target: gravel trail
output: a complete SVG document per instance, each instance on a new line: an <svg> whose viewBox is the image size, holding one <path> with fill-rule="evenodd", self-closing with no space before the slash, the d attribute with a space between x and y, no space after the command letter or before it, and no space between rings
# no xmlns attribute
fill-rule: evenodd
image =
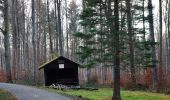
<svg viewBox="0 0 170 100"><path fill-rule="evenodd" d="M4 83L0 83L0 89L3 89L8 91L17 97L17 100L72 100L71 98L67 97L64 96L59 94L53 93L40 89L33 87L21 85L11 84Z"/></svg>

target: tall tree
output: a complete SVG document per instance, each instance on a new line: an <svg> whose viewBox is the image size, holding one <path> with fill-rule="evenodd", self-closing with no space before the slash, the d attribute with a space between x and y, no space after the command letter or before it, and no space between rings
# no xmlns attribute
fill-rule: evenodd
<svg viewBox="0 0 170 100"><path fill-rule="evenodd" d="M114 0L114 18L115 16L114 21L114 26L115 30L111 32L115 34L113 36L114 40L114 92L112 100L121 100L120 91L120 55L119 40L119 34L120 36L119 31L120 33L119 28L119 0Z"/></svg>
<svg viewBox="0 0 170 100"><path fill-rule="evenodd" d="M142 9L143 13L143 17L142 15L143 19L143 35L144 33L143 38L144 43L146 41L145 38L146 34L145 29L145 0L143 0L142 7L143 5Z"/></svg>
<svg viewBox="0 0 170 100"><path fill-rule="evenodd" d="M150 37L150 41L152 52L152 63L153 71L152 84L152 88L155 90L157 90L158 74L157 76L157 67L156 60L157 62L156 58L156 54L155 41L154 27L153 20L153 11L152 0L148 0L148 8L149 16L148 14L149 19L148 17L149 23L149 27Z"/></svg>
<svg viewBox="0 0 170 100"><path fill-rule="evenodd" d="M160 37L159 41L160 45L159 46L159 72L158 76L159 74L159 79L158 90L160 90L160 88L162 85L162 80L163 82L162 77L162 72L163 74L162 69L163 65L162 58L163 60L162 55L163 54L162 51L163 53L162 46L162 0L159 0L159 25L160 33L159 37Z"/></svg>
<svg viewBox="0 0 170 100"><path fill-rule="evenodd" d="M16 3L17 5L16 0L13 0L12 3L11 11L12 23L11 21L12 26L12 30L13 34L12 33L13 37L12 35L13 39L12 41L13 43L13 53L12 51L13 57L12 55L13 59L13 64L12 62L13 69L14 75L13 73L14 80L16 80L16 76L17 70L16 68L17 64L17 59L14 58L17 58L17 41L16 43L17 39L17 28L16 30L17 26L16 19L17 21L16 16L16 7L17 7Z"/></svg>
<svg viewBox="0 0 170 100"><path fill-rule="evenodd" d="M69 1L65 0L65 11L66 25L66 41L67 39L66 48L66 52L67 52L66 56L69 57L69 38L68 25L68 13L67 2Z"/></svg>
<svg viewBox="0 0 170 100"><path fill-rule="evenodd" d="M55 25L56 39L56 51L58 54L59 48L58 46L59 42L59 33L58 24L57 11L57 0L54 0L54 8L55 20L55 24L57 25Z"/></svg>
<svg viewBox="0 0 170 100"><path fill-rule="evenodd" d="M2 0L4 3L4 8L3 13L4 17L3 15L4 19L4 31L2 32L4 36L4 40L5 54L5 61L7 76L7 82L12 82L11 69L11 65L10 60L11 62L10 53L10 49L9 34L9 27L8 23L9 25L8 21L9 19L8 18L9 14L8 16L9 11L8 13L9 9L8 10L9 7L8 0Z"/></svg>
<svg viewBox="0 0 170 100"><path fill-rule="evenodd" d="M128 26L127 24L128 30L129 44L130 58L130 68L131 74L132 84L136 84L135 70L134 59L134 46L133 42L134 44L133 38L132 23L131 8L131 4L132 6L131 1L132 0L126 0L127 12L127 22Z"/></svg>
<svg viewBox="0 0 170 100"><path fill-rule="evenodd" d="M36 39L35 26L35 2L36 1L32 0L32 38L33 52L33 62L34 76L34 82L36 82L36 78L37 74L36 76L37 72L36 70L37 70L36 66L37 68L36 64L37 65L36 59L37 61L37 57L36 54L37 56L36 49Z"/></svg>
<svg viewBox="0 0 170 100"><path fill-rule="evenodd" d="M47 13L48 17L47 15L48 19L48 28L50 41L50 54L54 55L53 54L53 48L52 35L51 26L50 15L49 4L49 0L47 0Z"/></svg>
<svg viewBox="0 0 170 100"><path fill-rule="evenodd" d="M70 50L71 48L70 52L71 50L70 55L71 59L75 59L76 57L76 52L78 45L78 39L74 36L73 35L75 32L76 34L77 28L78 24L77 26L78 18L78 6L75 1L76 0L72 0L72 2L70 2L68 10L68 20L70 20L69 26L68 30L69 28L68 32L70 36L70 43L71 41Z"/></svg>
<svg viewBox="0 0 170 100"><path fill-rule="evenodd" d="M59 33L58 32L59 36L59 51L60 55L63 55L64 53L63 42L62 38L63 40L63 35L61 21L61 0L58 0L56 1L57 5L57 10L58 14L57 12L58 16L57 19L58 17L58 31Z"/></svg>

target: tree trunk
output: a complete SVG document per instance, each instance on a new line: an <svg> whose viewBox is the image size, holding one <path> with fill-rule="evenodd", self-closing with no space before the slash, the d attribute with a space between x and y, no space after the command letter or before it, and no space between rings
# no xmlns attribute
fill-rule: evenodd
<svg viewBox="0 0 170 100"><path fill-rule="evenodd" d="M132 24L131 9L131 0L126 0L127 12L127 22L128 26L126 27L128 27L128 31L129 43L130 59L130 68L131 74L132 84L134 84L135 86L136 82L135 70L134 61L134 48L133 39Z"/></svg>
<svg viewBox="0 0 170 100"><path fill-rule="evenodd" d="M10 49L9 34L9 28L8 23L9 25L8 20L8 11L9 5L8 4L8 0L4 0L4 12L3 10L4 18L4 28L5 28L3 33L4 37L4 41L5 53L5 60L6 70L7 78L7 82L11 82L12 83L11 69L11 65L10 60L11 60L10 55Z"/></svg>
<svg viewBox="0 0 170 100"><path fill-rule="evenodd" d="M153 71L152 84L152 88L153 90L157 90L157 85L158 79L157 72L156 57L155 41L154 27L153 22L153 14L152 10L153 8L152 4L152 0L148 0L148 7L149 17L148 15L149 19L149 25L150 39L151 43L152 55L152 61Z"/></svg>
<svg viewBox="0 0 170 100"><path fill-rule="evenodd" d="M167 64L170 65L170 17L169 19L170 15L170 3L169 1L168 8L168 18L167 16L168 20L168 25L167 23L168 27L168 60ZM167 71L170 72L170 70Z"/></svg>
<svg viewBox="0 0 170 100"><path fill-rule="evenodd" d="M65 54L62 52L64 52L63 45L63 40L61 39L63 39L62 35L63 37L62 33L63 35L62 31L61 27L62 29L61 24L61 0L57 0L57 4L58 18L58 30L59 34L58 32L59 36L59 49L60 55L61 55Z"/></svg>
<svg viewBox="0 0 170 100"><path fill-rule="evenodd" d="M53 55L53 48L52 35L50 21L51 23L50 19L50 15L49 6L49 0L47 0L47 8L48 22L48 28L50 40L50 54ZM50 55L50 57L51 57L51 56ZM53 58L53 57L52 56L52 58Z"/></svg>
<svg viewBox="0 0 170 100"><path fill-rule="evenodd" d="M67 0L65 0L65 5L66 9L65 7L66 11L66 16L65 14L66 20L66 33L67 45L66 43L67 47L67 55L66 55L69 59L69 38L68 25L68 16L67 12L68 14L67 5Z"/></svg>
<svg viewBox="0 0 170 100"><path fill-rule="evenodd" d="M121 100L120 91L120 58L119 43L119 0L114 0L114 14L115 18L114 22L115 22L114 28L115 26L115 31L113 32L114 34L114 50L115 48L114 53L114 68L115 66L114 71L114 92L112 100Z"/></svg>
<svg viewBox="0 0 170 100"><path fill-rule="evenodd" d="M34 77L34 81L36 84L36 78L37 74L36 76L37 72L36 70L37 70L36 66L37 68L36 64L37 65L36 59L37 61L36 52L36 40L35 27L35 3L34 5L35 1L33 0L32 1L32 38L33 52L33 58L32 59L33 63Z"/></svg>
<svg viewBox="0 0 170 100"><path fill-rule="evenodd" d="M143 12L143 35L144 33L143 38L144 43L146 41L145 36L146 36L145 31L145 0L143 0L143 5L142 3L143 7L143 10L142 8Z"/></svg>
<svg viewBox="0 0 170 100"><path fill-rule="evenodd" d="M54 9L55 13L55 21L56 27L55 25L56 35L56 52L58 55L59 51L58 46L59 42L58 44L59 40L59 36L58 25L57 21L58 23L57 19L58 21L57 16L57 9L56 0L54 0L54 4L55 10Z"/></svg>
<svg viewBox="0 0 170 100"><path fill-rule="evenodd" d="M13 44L12 48L13 46L12 51L12 64L13 68L12 66L13 70L13 79L16 80L17 76L16 78L17 68L17 63L16 65L17 59L16 60L17 54L17 41L16 43L17 39L17 33L16 24L17 26L16 21L16 6L17 8L16 4L16 0L13 0L12 3L11 11L12 23L11 22L12 26L11 24L12 28L13 35L12 33L13 41L12 39Z"/></svg>
<svg viewBox="0 0 170 100"><path fill-rule="evenodd" d="M160 43L159 47L160 45L159 50L159 77L158 86L158 90L159 92L162 87L163 89L162 84L162 83L163 79L162 81L163 76L161 75L163 74L162 70L163 72L162 67L163 67L162 60L162 53L163 55L162 51L163 53L162 46L162 0L159 0L159 22L160 36L160 41L159 39Z"/></svg>

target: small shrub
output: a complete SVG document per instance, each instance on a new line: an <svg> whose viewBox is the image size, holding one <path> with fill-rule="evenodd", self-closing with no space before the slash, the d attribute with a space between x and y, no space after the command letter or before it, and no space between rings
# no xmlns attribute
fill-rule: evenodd
<svg viewBox="0 0 170 100"><path fill-rule="evenodd" d="M86 82L86 83L81 85L81 87L91 87L98 88L99 87L98 84L92 81L88 81L90 82Z"/></svg>
<svg viewBox="0 0 170 100"><path fill-rule="evenodd" d="M148 86L138 83L139 84L129 83L128 84L127 83L125 87L122 87L126 90L133 90L131 91L140 90L147 90L148 88Z"/></svg>
<svg viewBox="0 0 170 100"><path fill-rule="evenodd" d="M170 87L167 87L165 90L165 92L166 94L170 94Z"/></svg>
<svg viewBox="0 0 170 100"><path fill-rule="evenodd" d="M0 90L0 100L17 100L17 98L7 91L3 90Z"/></svg>

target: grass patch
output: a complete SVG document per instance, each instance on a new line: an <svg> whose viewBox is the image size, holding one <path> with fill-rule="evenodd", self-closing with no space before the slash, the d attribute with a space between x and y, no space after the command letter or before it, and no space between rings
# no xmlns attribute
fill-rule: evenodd
<svg viewBox="0 0 170 100"><path fill-rule="evenodd" d="M77 96L85 98L92 100L111 100L112 96L113 93L111 88L101 88L98 90L93 91L81 90L71 90L61 91L53 89L46 88L48 91L62 94L74 96ZM128 91L122 90L124 91L121 91L122 100L170 100L170 95L161 94L155 93L146 92L138 91Z"/></svg>
<svg viewBox="0 0 170 100"><path fill-rule="evenodd" d="M122 99L125 100L170 100L170 95L161 94L157 93L144 92L136 91L122 91L122 97L123 95Z"/></svg>
<svg viewBox="0 0 170 100"><path fill-rule="evenodd" d="M0 89L0 100L17 100L15 96L14 96L10 93L4 90Z"/></svg>

